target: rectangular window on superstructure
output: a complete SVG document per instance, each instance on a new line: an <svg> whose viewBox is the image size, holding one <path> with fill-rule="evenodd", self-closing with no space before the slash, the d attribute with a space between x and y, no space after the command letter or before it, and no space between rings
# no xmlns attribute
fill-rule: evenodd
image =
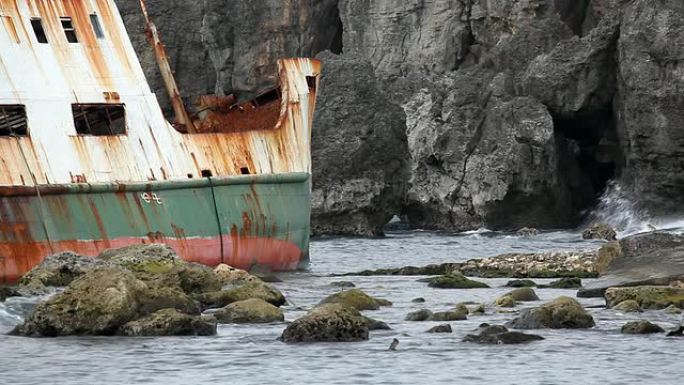
<svg viewBox="0 0 684 385"><path fill-rule="evenodd" d="M41 20L40 18L32 18L31 20L31 24L34 31L34 33L38 42L42 44L47 44L48 42L47 36Z"/></svg>
<svg viewBox="0 0 684 385"><path fill-rule="evenodd" d="M71 17L62 17L60 18L61 24L68 42L71 43L78 43L78 40L75 28Z"/></svg>
<svg viewBox="0 0 684 385"><path fill-rule="evenodd" d="M126 135L126 128L125 109L123 104L73 104L72 109L76 131L80 135L104 136Z"/></svg>
<svg viewBox="0 0 684 385"><path fill-rule="evenodd" d="M90 20L95 34L98 39L103 39L104 37L104 33L97 14L91 14L90 16Z"/></svg>
<svg viewBox="0 0 684 385"><path fill-rule="evenodd" d="M4 15L6 16L0 16L2 18L3 22L4 25L11 38L19 45L20 41L12 16L8 16Z"/></svg>
<svg viewBox="0 0 684 385"><path fill-rule="evenodd" d="M28 124L25 106L21 105L0 105L0 136L6 137L9 136L24 136L28 135Z"/></svg>

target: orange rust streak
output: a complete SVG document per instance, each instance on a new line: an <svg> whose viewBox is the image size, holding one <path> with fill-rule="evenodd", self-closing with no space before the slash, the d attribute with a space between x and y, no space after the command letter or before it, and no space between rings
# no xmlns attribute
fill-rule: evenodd
<svg viewBox="0 0 684 385"><path fill-rule="evenodd" d="M128 55L124 46L124 40L120 34L118 28L116 28L117 22L113 14L108 1L106 0L96 0L97 6L100 13L99 16L101 16L103 25L105 29L105 33L110 35L110 40L114 45L114 47L117 52L117 56L121 62L125 65L128 71L132 71L132 66L128 59Z"/></svg>

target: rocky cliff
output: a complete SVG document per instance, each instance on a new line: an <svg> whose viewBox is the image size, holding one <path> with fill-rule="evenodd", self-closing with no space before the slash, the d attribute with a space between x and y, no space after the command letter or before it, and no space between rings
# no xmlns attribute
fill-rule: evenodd
<svg viewBox="0 0 684 385"><path fill-rule="evenodd" d="M217 0L196 2L148 0L148 5L166 43L184 96L190 99L201 93L236 93L248 97L274 84L276 57L319 55L327 63L314 132L314 232L377 235L392 214L403 214L414 227L454 230L479 228L568 227L577 223L611 179L634 191L645 208L666 213L684 207L684 5L678 0ZM144 37L136 0L117 0L154 90L161 91L161 82Z"/></svg>

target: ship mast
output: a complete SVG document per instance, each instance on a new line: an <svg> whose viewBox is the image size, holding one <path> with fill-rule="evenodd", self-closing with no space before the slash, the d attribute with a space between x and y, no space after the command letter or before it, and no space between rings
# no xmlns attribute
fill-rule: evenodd
<svg viewBox="0 0 684 385"><path fill-rule="evenodd" d="M188 133L196 133L196 129L181 98L180 91L173 75L164 46L159 37L158 31L154 23L150 20L146 5L144 0L140 0L141 9L145 19L147 36L148 40L153 47L158 65L172 104L175 114L175 123L184 127Z"/></svg>

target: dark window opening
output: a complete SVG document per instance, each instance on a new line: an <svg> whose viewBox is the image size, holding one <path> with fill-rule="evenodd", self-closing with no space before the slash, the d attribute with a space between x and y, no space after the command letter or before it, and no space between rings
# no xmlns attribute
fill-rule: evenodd
<svg viewBox="0 0 684 385"><path fill-rule="evenodd" d="M195 176L191 173L188 173L187 175L188 179L193 179L194 177Z"/></svg>
<svg viewBox="0 0 684 385"><path fill-rule="evenodd" d="M73 104L72 109L76 131L80 135L106 136L121 135L126 135L125 109L124 105L108 104Z"/></svg>
<svg viewBox="0 0 684 385"><path fill-rule="evenodd" d="M249 168L247 167L244 167L240 168L240 171L242 175L249 175L251 174Z"/></svg>
<svg viewBox="0 0 684 385"><path fill-rule="evenodd" d="M61 19L60 17L61 24L68 42L71 43L78 43L78 39L76 33L75 27L74 27L72 19L69 17L62 17Z"/></svg>
<svg viewBox="0 0 684 385"><path fill-rule="evenodd" d="M0 105L0 136L24 136L28 135L28 126L25 106L21 105Z"/></svg>
<svg viewBox="0 0 684 385"><path fill-rule="evenodd" d="M38 42L42 44L47 44L48 42L47 36L43 26L42 21L40 18L32 18L31 20L31 24L34 31L34 33Z"/></svg>
<svg viewBox="0 0 684 385"><path fill-rule="evenodd" d="M104 33L97 14L91 14L90 16L90 20L95 34L98 39L103 39L104 37Z"/></svg>
<svg viewBox="0 0 684 385"><path fill-rule="evenodd" d="M258 107L258 106L262 106L278 100L280 99L280 88L276 88L263 94L259 96L253 100L253 104Z"/></svg>
<svg viewBox="0 0 684 385"><path fill-rule="evenodd" d="M213 175L212 171L208 169L203 169L205 170L201 170L201 173L202 177L207 178L212 177Z"/></svg>
<svg viewBox="0 0 684 385"><path fill-rule="evenodd" d="M310 91L316 91L316 84L317 78L314 76L306 76L306 79L308 87Z"/></svg>

